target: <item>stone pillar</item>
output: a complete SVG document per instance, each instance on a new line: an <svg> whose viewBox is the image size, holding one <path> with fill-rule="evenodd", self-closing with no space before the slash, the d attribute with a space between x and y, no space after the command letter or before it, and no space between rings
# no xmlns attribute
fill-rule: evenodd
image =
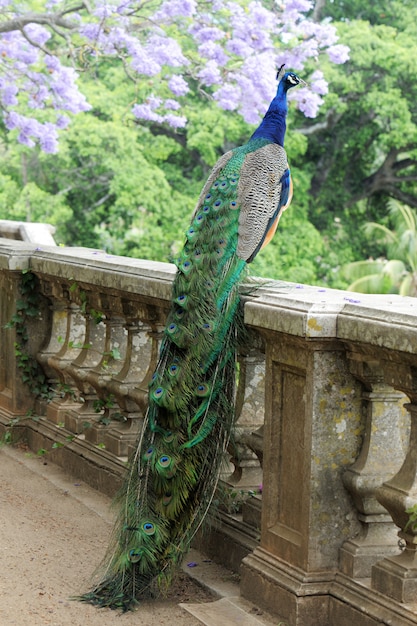
<svg viewBox="0 0 417 626"><path fill-rule="evenodd" d="M363 425L361 414L359 384L352 376L341 345L331 340L312 340L263 330L266 348L266 389L261 544L242 563L241 594L274 613L293 626L323 626L328 623L329 591L337 569L339 550L344 540L359 530L352 503L342 484L343 471L356 458Z"/></svg>
<svg viewBox="0 0 417 626"><path fill-rule="evenodd" d="M4 416L6 421L16 418L21 419L30 411L36 408L34 392L25 381L26 374L25 367L31 360L35 361L35 356L47 333L49 321L45 304L41 298L37 315L25 320L25 330L28 336L23 341L16 332L16 327L13 323L13 317L17 314L17 301L24 299L20 290L22 275L22 271L10 271L0 268L0 415Z"/></svg>
<svg viewBox="0 0 417 626"><path fill-rule="evenodd" d="M401 409L404 397L402 393L396 392L384 382L384 372L379 362L358 353L349 353L351 372L365 385L362 395L366 419L365 434L360 454L354 464L347 469L343 477L343 482L352 496L358 511L358 518L361 523L361 530L358 535L344 543L340 553L340 568L343 573L353 578L370 578L372 566L384 556L398 552L398 541L395 528L391 517L375 497L375 490L397 472L404 458L404 450L402 444L402 433L406 427L404 414Z"/></svg>
<svg viewBox="0 0 417 626"><path fill-rule="evenodd" d="M247 492L251 490L259 492L262 484L262 472L258 452L254 447L259 440L252 434L264 425L265 368L265 358L260 340L254 335L245 347L241 349L239 356L239 379L235 403L236 419L232 443L229 449L232 455L231 462L234 467L233 475L223 477L223 481L232 488Z"/></svg>
<svg viewBox="0 0 417 626"><path fill-rule="evenodd" d="M410 438L406 455L403 464L395 476L377 489L376 494L377 499L389 512L396 526L400 528L398 535L405 545L401 553L384 559L372 568L372 588L400 602L407 603L415 602L417 597L417 529L409 524L409 514L405 511L417 503L417 364L411 361L411 363L386 363L386 377L393 386L405 392L409 396L411 403L405 405L411 416Z"/></svg>

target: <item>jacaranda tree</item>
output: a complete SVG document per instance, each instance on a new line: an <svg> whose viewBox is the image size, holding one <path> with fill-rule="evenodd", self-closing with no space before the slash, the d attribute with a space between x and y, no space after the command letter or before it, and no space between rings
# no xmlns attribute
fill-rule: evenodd
<svg viewBox="0 0 417 626"><path fill-rule="evenodd" d="M129 112L133 118L167 124L175 128L183 127L187 121L182 111L182 102L188 93L205 93L226 110L236 110L248 123L256 123L275 90L274 75L277 67L284 63L297 73L308 67L308 85L297 90L292 97L301 111L309 118L316 115L328 86L322 72L314 63L324 51L333 63L343 63L348 57L348 47L339 44L335 29L329 22L321 23L314 21L313 4L310 0L252 0L163 0L157 3L146 0L34 0L23 1L0 0L0 102L5 128L15 132L19 142L29 146L39 145L44 152L57 152L59 130L68 127L71 115L88 110L91 106L77 84L77 74L108 58L123 64L127 79L136 84L136 96Z"/></svg>

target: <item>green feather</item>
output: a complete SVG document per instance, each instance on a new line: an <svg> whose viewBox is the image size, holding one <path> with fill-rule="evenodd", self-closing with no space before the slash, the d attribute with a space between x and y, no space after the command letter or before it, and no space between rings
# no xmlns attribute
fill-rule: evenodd
<svg viewBox="0 0 417 626"><path fill-rule="evenodd" d="M233 428L237 337L241 325L239 309L239 288L246 271L246 260L253 256L237 255L247 237L241 237L242 216L246 218L252 200L257 209L258 195L253 189L247 199L245 185L252 189L254 156L274 144L269 138L258 136L245 145L231 151L219 160L203 190L185 237L183 250L176 260L177 272L172 289L172 304L161 344L159 359L149 389L149 405L120 498L120 511L111 546L105 560L102 581L81 599L98 605L126 610L145 597L168 584L205 517L214 496L224 453ZM272 163L266 159L268 163L260 192L270 184ZM273 213L278 207L265 207ZM253 164L245 170L248 159Z"/></svg>

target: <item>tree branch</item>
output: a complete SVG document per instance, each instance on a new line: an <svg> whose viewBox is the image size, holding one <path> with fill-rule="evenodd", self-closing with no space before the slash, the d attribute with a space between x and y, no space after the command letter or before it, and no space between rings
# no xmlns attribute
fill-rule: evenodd
<svg viewBox="0 0 417 626"><path fill-rule="evenodd" d="M417 196L404 192L397 187L393 185L388 185L385 190L390 196L411 207L417 208Z"/></svg>
<svg viewBox="0 0 417 626"><path fill-rule="evenodd" d="M343 114L341 113L336 113L335 109L331 107L326 113L325 118L322 122L318 122L310 126L302 127L297 129L297 131L306 136L310 136L320 132L332 129L338 122L342 118Z"/></svg>
<svg viewBox="0 0 417 626"><path fill-rule="evenodd" d="M417 160L415 159L410 158L406 158L401 160L394 163L393 168L394 171L398 171L404 169L406 169L413 166L417 166Z"/></svg>
<svg viewBox="0 0 417 626"><path fill-rule="evenodd" d="M384 193L396 199L413 207L417 207L417 196L404 191L401 189L400 185L405 182L411 182L413 183L417 181L417 173L406 176L397 176L396 173L401 170L417 165L417 161L410 158L403 159L397 162L396 159L399 153L405 150L402 148L401 150L392 148L388 153L384 161L378 170L364 180L362 184L362 190L351 199L349 205L353 204L364 198L369 197L377 193Z"/></svg>
<svg viewBox="0 0 417 626"><path fill-rule="evenodd" d="M313 11L312 16L312 20L315 22L320 22L322 18L322 14L326 4L326 0L316 0Z"/></svg>
<svg viewBox="0 0 417 626"><path fill-rule="evenodd" d="M17 30L22 31L24 27L30 24L35 24L59 27L68 30L72 30L77 27L77 23L65 17L68 13L73 13L86 8L86 5L83 3L59 13L45 13L43 14L30 12L13 18L0 23L0 33L12 32Z"/></svg>

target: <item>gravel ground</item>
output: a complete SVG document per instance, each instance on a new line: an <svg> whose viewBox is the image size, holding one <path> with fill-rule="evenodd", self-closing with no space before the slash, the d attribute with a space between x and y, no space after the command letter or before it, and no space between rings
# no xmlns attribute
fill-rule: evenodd
<svg viewBox="0 0 417 626"><path fill-rule="evenodd" d="M92 574L105 553L112 525L113 515L110 509L110 500L47 461L47 457L39 457L25 450L2 446L0 450L0 564L0 625L5 626L110 626L116 623L122 626L159 626L164 625L201 626L200 622L179 607L178 603L210 602L214 597L185 574L181 574L167 597L161 600L143 603L136 611L122 614L106 609L101 609L68 599L89 589Z"/></svg>

